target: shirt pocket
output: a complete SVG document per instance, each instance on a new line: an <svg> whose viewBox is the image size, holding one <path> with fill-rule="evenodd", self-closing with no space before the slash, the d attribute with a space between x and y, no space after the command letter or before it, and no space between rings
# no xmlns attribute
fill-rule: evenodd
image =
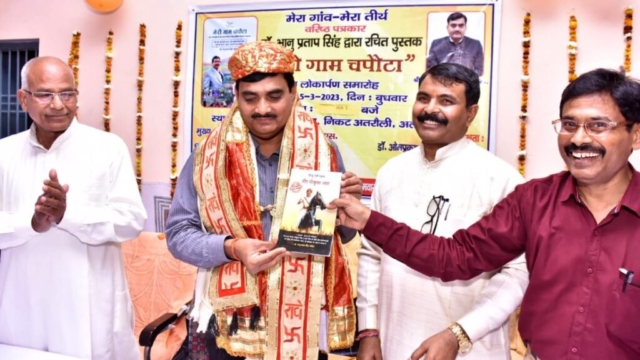
<svg viewBox="0 0 640 360"><path fill-rule="evenodd" d="M88 169L81 173L78 172L72 179L68 181L69 189L67 196L68 203L75 203L98 207L107 205L110 187L109 174L107 169Z"/></svg>
<svg viewBox="0 0 640 360"><path fill-rule="evenodd" d="M108 197L107 198L108 192L106 187L95 186L91 186L86 193L85 201L87 205L96 206L102 206L106 205Z"/></svg>
<svg viewBox="0 0 640 360"><path fill-rule="evenodd" d="M640 338L638 335L640 331L640 289L628 284L624 292L622 290L623 279L616 280L614 287L611 291L605 316L605 325L608 335L615 343L624 344L629 347L640 353Z"/></svg>
<svg viewBox="0 0 640 360"><path fill-rule="evenodd" d="M457 230L466 229L476 222L489 211L489 207L483 208L479 205L471 206L455 205L448 206L443 207L438 223L438 226L436 235L448 237L452 236Z"/></svg>

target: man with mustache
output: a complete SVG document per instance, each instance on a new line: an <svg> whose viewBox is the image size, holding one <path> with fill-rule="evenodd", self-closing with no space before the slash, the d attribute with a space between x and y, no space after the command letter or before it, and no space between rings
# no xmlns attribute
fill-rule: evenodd
<svg viewBox="0 0 640 360"><path fill-rule="evenodd" d="M31 129L0 140L0 247L2 254L0 265L0 343L93 360L139 360L139 351L133 328L134 315L124 270L120 243L139 236L146 219L146 213L137 187L128 149L123 141L115 135L82 124L77 121L78 97L71 68L59 59L51 57L38 57L26 63L21 71L22 84L17 96L23 109L33 121Z"/></svg>
<svg viewBox="0 0 640 360"><path fill-rule="evenodd" d="M529 278L523 257L496 271L487 272L467 281L444 283L438 279L422 275L390 257L379 247L364 238L359 256L357 305L361 341L358 356L358 360L406 359L426 339L430 358L444 360L456 358L459 352L464 359L510 360L507 319L520 303ZM413 110L413 124L421 141L420 146L390 160L379 170L372 198L372 208L419 231L448 237L475 222L523 181L519 173L511 166L466 138L465 134L477 113L480 88L478 76L471 70L459 64L445 63L431 68L421 76Z"/></svg>
<svg viewBox="0 0 640 360"><path fill-rule="evenodd" d="M640 283L634 275L640 270L640 175L628 162L631 153L640 147L640 82L614 70L597 69L583 74L565 88L560 101L560 119L551 122L556 132L559 151L569 170L531 181L517 187L487 215L467 229L458 231L450 238L422 234L379 213L369 210L354 198L337 199L334 204L341 207L341 224L361 229L369 240L379 245L390 256L425 274L448 281L473 277L482 272L497 268L525 251L530 275L530 282L523 299L519 327L522 338L528 345L528 359L640 359ZM426 349L420 348L412 355L412 359L420 359Z"/></svg>
<svg viewBox="0 0 640 360"><path fill-rule="evenodd" d="M211 66L204 75L202 87L203 87L203 106L221 107L226 105L220 103L219 98L222 92L227 87L224 83L224 76L220 70L221 58L216 55L211 59ZM205 95L212 99L211 105L205 102Z"/></svg>
<svg viewBox="0 0 640 360"><path fill-rule="evenodd" d="M467 25L467 17L463 14L459 12L454 12L447 17L447 29L449 36L433 40L429 50L429 54L427 60L427 69L442 63L454 63L466 66L476 72L479 76L483 76L484 64L484 55L482 45L478 40L465 36Z"/></svg>
<svg viewBox="0 0 640 360"><path fill-rule="evenodd" d="M293 75L296 63L293 51L272 42L258 41L239 46L229 60L228 65L235 84L237 102L233 105L224 121L198 147L187 161L180 175L166 228L169 249L176 258L199 267L196 295L192 316L198 327L198 332L205 332L208 354L211 359L285 359L297 354L296 359L326 359L328 351L350 347L355 337L355 308L352 298L352 285L342 242L354 238L355 231L340 226L336 232L330 257L288 255L283 248L274 249L278 236L291 168L345 172L337 146L327 140L316 122L299 104L296 84ZM344 173L341 191L360 197L363 183L352 173Z"/></svg>

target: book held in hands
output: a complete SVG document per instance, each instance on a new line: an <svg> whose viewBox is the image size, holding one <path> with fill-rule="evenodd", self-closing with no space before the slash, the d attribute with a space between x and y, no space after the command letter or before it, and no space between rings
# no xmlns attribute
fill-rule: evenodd
<svg viewBox="0 0 640 360"><path fill-rule="evenodd" d="M336 222L337 209L327 209L327 204L340 196L341 172L328 172L293 169L291 172L278 239L277 247L284 247L290 252L324 256L329 256L331 251Z"/></svg>

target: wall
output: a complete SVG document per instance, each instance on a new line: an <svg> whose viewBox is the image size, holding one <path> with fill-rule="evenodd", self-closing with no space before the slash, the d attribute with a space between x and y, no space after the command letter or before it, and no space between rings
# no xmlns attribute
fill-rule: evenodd
<svg viewBox="0 0 640 360"><path fill-rule="evenodd" d="M183 48L188 45L188 9L190 5L224 3L210 0L124 0L123 7L111 14L103 15L92 12L82 0L0 0L0 39L40 38L41 54L67 58L73 30L82 32L80 56L79 88L81 93L79 117L81 122L102 128L105 39L109 29L114 30L114 56L111 107L113 132L121 136L133 151L135 136L136 93L138 25L143 21L147 26L147 45L144 94L143 177L145 182L167 182L170 174L170 147L174 29L178 20L184 21ZM579 50L577 64L578 74L596 67L619 67L623 60L623 11L630 1L572 0L504 0L502 8L502 26L499 57L497 131L497 155L516 166L519 132L522 19L527 10L532 14L531 78L529 108L527 178L539 177L564 169L556 144L556 136L549 122L558 117L559 95L567 83L567 65L568 19L571 14L577 15ZM636 40L633 61L635 69L631 74L638 75L640 49ZM182 74L186 72L186 51L182 58ZM256 6L267 0L255 0ZM185 96L183 84L181 99ZM234 1L241 4L250 1Z"/></svg>

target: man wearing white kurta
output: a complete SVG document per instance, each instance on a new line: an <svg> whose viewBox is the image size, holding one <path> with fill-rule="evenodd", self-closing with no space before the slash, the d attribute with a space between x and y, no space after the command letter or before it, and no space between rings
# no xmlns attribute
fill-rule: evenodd
<svg viewBox="0 0 640 360"><path fill-rule="evenodd" d="M116 136L78 123L76 119L77 97L72 73L67 65L59 59L44 57L31 60L22 71L22 88L18 94L21 105L34 121L31 130L0 140L0 272L0 343L58 353L84 359L126 360L140 358L133 331L133 311L124 271L120 243L136 237L142 229L146 215L137 187L128 150L123 141Z"/></svg>
<svg viewBox="0 0 640 360"><path fill-rule="evenodd" d="M363 335L358 359L408 359L419 345L431 359L453 359L471 345L471 350L460 359L509 360L508 317L520 303L528 281L528 275L523 255L497 273L487 273L467 281L444 282L425 276L384 254L379 247L363 238L359 258L357 303L359 327ZM514 168L466 138L466 132L477 111L477 104L480 93L478 79L474 72L456 64L441 64L430 69L420 80L420 87L413 110L413 123L422 141L421 145L388 161L378 172L372 200L373 209L424 232L432 232L441 236L451 236L456 230L466 228L485 214L523 180ZM448 326L456 323L467 338L460 340Z"/></svg>

